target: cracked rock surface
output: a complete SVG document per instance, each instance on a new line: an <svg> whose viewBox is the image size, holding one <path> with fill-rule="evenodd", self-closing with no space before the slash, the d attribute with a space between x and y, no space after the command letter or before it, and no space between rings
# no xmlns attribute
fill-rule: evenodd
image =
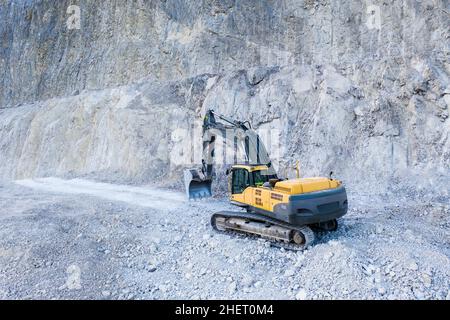
<svg viewBox="0 0 450 320"><path fill-rule="evenodd" d="M275 3L268 1L110 1L106 2L84 1L80 6L80 29L67 29L69 1L45 2L0 0L1 70L0 105L0 177L5 180L45 176L88 176L103 180L137 183L148 183L155 180L176 184L182 169L188 165L199 164L200 137L194 136L192 125L198 122L207 107L242 120L248 119L260 130L265 141L272 140L272 156L281 175L292 176L291 168L299 159L303 175L327 175L331 170L354 192L358 192L447 199L450 159L448 107L450 100L449 73L449 36L448 1L374 1L372 5L351 1L316 1L286 0Z"/></svg>

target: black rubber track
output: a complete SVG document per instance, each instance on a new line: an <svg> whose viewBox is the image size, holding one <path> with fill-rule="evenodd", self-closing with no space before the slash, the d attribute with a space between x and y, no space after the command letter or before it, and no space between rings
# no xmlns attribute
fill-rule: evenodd
<svg viewBox="0 0 450 320"><path fill-rule="evenodd" d="M314 234L312 230L307 226L302 226L300 227L291 225L282 221L277 220L269 217L262 216L262 215L250 212L222 211L214 213L211 217L211 225L216 231L228 234L249 235L256 238L262 238L270 241L270 244L273 246L283 248L289 250L293 250L298 251L303 250L314 242ZM231 218L240 218L263 223L267 223L272 225L276 225L292 230L296 230L302 233L305 237L306 243L301 245L290 242L288 243L268 237L262 237L258 235L244 231L241 232L233 230L225 230L225 231L217 229L215 222L216 217Z"/></svg>

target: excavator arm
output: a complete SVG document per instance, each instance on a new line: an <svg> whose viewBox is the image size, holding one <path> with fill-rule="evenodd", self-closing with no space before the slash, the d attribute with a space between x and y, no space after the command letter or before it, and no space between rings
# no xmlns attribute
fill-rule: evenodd
<svg viewBox="0 0 450 320"><path fill-rule="evenodd" d="M238 148L242 148L245 157L244 164L255 165L265 165L269 168L267 174L276 175L269 155L265 147L258 134L252 128L248 121L241 122L224 116L217 113L212 110L208 110L203 121L203 143L202 166L200 170L195 168L185 170L184 173L186 192L189 199L193 199L208 197L212 196L211 188L213 179L215 178L214 166L215 148L215 143L219 134L234 150L233 165L237 160L236 156Z"/></svg>

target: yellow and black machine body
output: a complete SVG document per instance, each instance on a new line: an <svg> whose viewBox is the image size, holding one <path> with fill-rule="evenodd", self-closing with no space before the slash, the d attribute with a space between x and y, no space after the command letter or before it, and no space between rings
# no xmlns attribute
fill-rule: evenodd
<svg viewBox="0 0 450 320"><path fill-rule="evenodd" d="M334 179L320 177L308 178L301 178L286 180L280 180L275 176L267 174L267 167L263 165L252 166L248 165L236 165L231 168L229 182L232 203L245 208L249 211L258 213L297 226L323 224L341 217L347 212L348 205L346 191L341 182Z"/></svg>
<svg viewBox="0 0 450 320"><path fill-rule="evenodd" d="M337 219L346 214L348 207L346 191L341 181L328 177L317 177L289 179L280 179L273 167L269 156L257 133L252 129L250 123L233 120L217 114L213 110L209 110L204 120L203 127L203 157L201 170L191 169L185 170L185 181L187 194L190 199L196 199L212 196L211 184L215 175L213 167L214 149L214 143L219 132L235 132L232 137L224 137L232 140L234 144L242 143L245 151L246 159L245 163L232 165L227 171L228 179L228 186L231 203L246 210L244 211L222 211L214 213L211 218L212 227L219 231L258 235L271 241L274 245L294 250L303 249L314 241L314 230L327 231L334 231L337 227ZM215 117L223 120L225 124L218 122Z"/></svg>

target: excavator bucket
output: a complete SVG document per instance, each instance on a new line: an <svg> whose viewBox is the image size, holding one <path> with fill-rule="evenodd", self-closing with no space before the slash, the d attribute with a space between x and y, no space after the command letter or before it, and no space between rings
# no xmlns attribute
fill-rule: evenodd
<svg viewBox="0 0 450 320"><path fill-rule="evenodd" d="M212 196L211 186L212 184L212 179L201 178L201 176L197 169L185 169L184 172L184 179L186 192L188 199L200 199L210 197Z"/></svg>

